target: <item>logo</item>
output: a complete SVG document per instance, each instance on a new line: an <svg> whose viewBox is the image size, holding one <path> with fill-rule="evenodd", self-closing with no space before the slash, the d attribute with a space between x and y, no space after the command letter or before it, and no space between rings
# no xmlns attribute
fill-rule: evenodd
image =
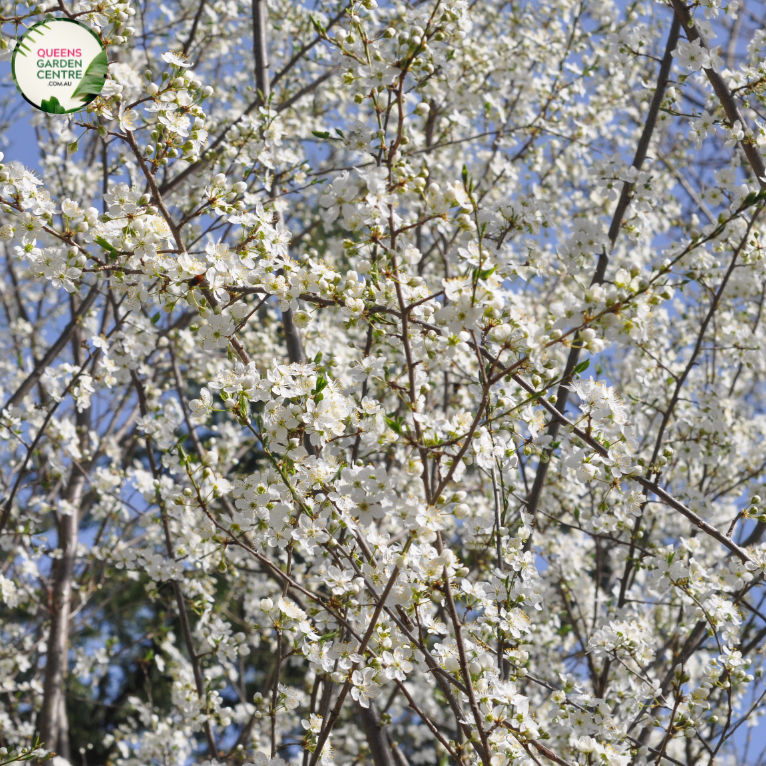
<svg viewBox="0 0 766 766"><path fill-rule="evenodd" d="M88 27L74 19L50 18L32 26L17 42L12 58L12 70L15 84L22 96L34 107L46 113L62 114L78 111L95 99L102 89L107 75L108 58L100 38Z"/></svg>

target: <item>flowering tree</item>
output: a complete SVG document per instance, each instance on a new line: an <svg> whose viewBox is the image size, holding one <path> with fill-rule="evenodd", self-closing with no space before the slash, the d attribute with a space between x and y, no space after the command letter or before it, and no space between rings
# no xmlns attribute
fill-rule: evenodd
<svg viewBox="0 0 766 766"><path fill-rule="evenodd" d="M87 764L422 764L764 764L754 732L764 708L766 518L757 507L766 465L765 253L766 45L761 4L721 0L619 3L602 0L431 0L380 6L374 1L170 0L162 5L84 0L25 6L2 0L2 47L6 60L24 29L49 14L82 20L100 34L111 60L104 91L78 114L33 118L41 159L35 172L10 159L0 170L2 286L0 588L0 764L45 758Z"/></svg>

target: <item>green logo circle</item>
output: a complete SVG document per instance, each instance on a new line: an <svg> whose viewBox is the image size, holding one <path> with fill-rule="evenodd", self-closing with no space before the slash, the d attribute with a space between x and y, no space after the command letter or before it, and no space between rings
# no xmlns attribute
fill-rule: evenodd
<svg viewBox="0 0 766 766"><path fill-rule="evenodd" d="M15 84L22 96L35 108L47 113L61 114L79 111L100 94L107 76L108 58L103 44L95 32L83 23L72 19L51 18L35 24L18 40L12 56L12 70Z"/></svg>

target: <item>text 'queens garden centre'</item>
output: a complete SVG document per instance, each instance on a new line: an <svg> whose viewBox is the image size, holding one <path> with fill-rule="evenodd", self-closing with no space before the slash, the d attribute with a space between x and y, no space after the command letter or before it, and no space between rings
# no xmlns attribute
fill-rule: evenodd
<svg viewBox="0 0 766 766"><path fill-rule="evenodd" d="M37 64L38 70L37 79L53 80L62 79L70 80L72 79L81 80L83 71L82 50L78 48L72 49L63 48L45 49L41 48L37 50L38 59Z"/></svg>

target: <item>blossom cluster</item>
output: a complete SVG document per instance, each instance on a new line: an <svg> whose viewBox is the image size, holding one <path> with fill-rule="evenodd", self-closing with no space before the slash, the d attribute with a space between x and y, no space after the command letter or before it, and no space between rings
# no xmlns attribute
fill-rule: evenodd
<svg viewBox="0 0 766 766"><path fill-rule="evenodd" d="M251 10L217 0L153 7L62 0L60 14L86 22L105 45L111 63L102 93L78 114L34 117L41 158L34 168L0 155L0 259L3 263L0 380L0 637L0 764L50 757L56 766L87 758L117 766L243 763L264 766L467 764L526 766L547 761L578 766L741 761L740 727L754 728L763 714L764 481L764 206L766 202L766 38L737 7L709 0L692 9L619 4L467 2L309 4L253 2ZM2 57L44 8L0 4Z"/></svg>

